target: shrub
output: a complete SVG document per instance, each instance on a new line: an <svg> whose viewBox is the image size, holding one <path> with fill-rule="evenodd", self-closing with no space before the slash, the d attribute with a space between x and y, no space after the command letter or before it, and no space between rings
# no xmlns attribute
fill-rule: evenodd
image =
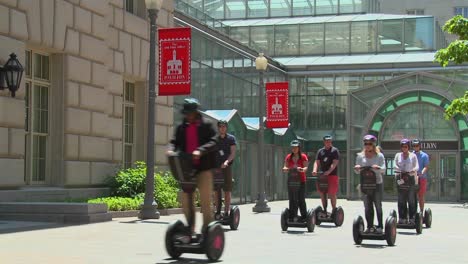
<svg viewBox="0 0 468 264"><path fill-rule="evenodd" d="M134 197L140 193L144 193L145 191L146 163L142 162L135 162L135 166L131 168L126 169L122 169L118 171L116 177L109 177L108 184L111 189L111 196L128 197Z"/></svg>
<svg viewBox="0 0 468 264"><path fill-rule="evenodd" d="M122 211L135 210L139 210L141 205L143 202L143 198L141 197L130 198L122 197L103 197L105 198L100 198L92 199L88 200L88 203L102 203L107 204L109 212L110 211Z"/></svg>
<svg viewBox="0 0 468 264"><path fill-rule="evenodd" d="M155 199L157 202L159 208L170 208L181 207L177 199L179 190L179 184L169 172L155 173Z"/></svg>

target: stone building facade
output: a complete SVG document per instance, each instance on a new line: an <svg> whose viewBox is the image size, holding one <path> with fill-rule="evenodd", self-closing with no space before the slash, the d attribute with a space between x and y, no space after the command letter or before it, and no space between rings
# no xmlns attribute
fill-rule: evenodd
<svg viewBox="0 0 468 264"><path fill-rule="evenodd" d="M149 52L149 25L147 21L144 0L0 0L0 65L4 64L11 52L16 53L25 70L17 96L13 99L6 90L0 92L0 189L13 189L31 186L61 187L70 188L102 186L106 177L112 175L119 166L128 166L136 160L145 160L145 148L147 116L147 83ZM164 152L173 124L173 99L169 97L158 97L156 105L156 164L163 167L166 162ZM173 1L165 1L157 21L158 27L173 27Z"/></svg>

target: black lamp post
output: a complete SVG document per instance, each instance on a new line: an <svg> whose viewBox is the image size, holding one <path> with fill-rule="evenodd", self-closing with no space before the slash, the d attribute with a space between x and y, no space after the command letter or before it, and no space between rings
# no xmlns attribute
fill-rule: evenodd
<svg viewBox="0 0 468 264"><path fill-rule="evenodd" d="M22 76L24 69L21 63L19 62L15 53L10 53L10 57L3 67L0 67L0 90L7 88L10 90L12 97L15 97L16 92L19 88L21 81Z"/></svg>
<svg viewBox="0 0 468 264"><path fill-rule="evenodd" d="M155 110L156 88L156 63L155 59L156 47L156 35L157 27L156 23L158 12L161 8L163 0L145 0L145 2L148 12L150 23L150 54L149 71L148 94L148 112L147 147L146 164L147 164L145 193L144 202L138 216L141 219L159 219L160 215L157 209L157 204L154 198L154 153L155 131L154 127L155 125Z"/></svg>

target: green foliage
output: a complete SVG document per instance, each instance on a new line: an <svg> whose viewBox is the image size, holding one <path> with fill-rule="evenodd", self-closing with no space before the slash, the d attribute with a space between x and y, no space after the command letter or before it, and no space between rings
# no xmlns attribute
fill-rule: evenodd
<svg viewBox="0 0 468 264"><path fill-rule="evenodd" d="M445 119L449 119L457 114L468 115L468 91L466 91L464 95L464 97L458 98L453 100L449 106L445 111Z"/></svg>
<svg viewBox="0 0 468 264"><path fill-rule="evenodd" d="M140 162L136 161L134 167L126 169L118 170L116 177L109 177L108 184L111 189L111 196L128 197L134 197L140 193L144 193L145 189L146 168L146 164L144 162Z"/></svg>
<svg viewBox="0 0 468 264"><path fill-rule="evenodd" d="M116 176L109 178L108 183L111 189L111 196L123 197L139 199L143 202L146 182L146 166L145 162L137 161L132 168L124 169L118 171ZM180 206L177 197L179 190L179 184L169 172L155 172L155 196L154 198L158 204L158 208L175 208Z"/></svg>
<svg viewBox="0 0 468 264"><path fill-rule="evenodd" d="M158 208L173 208L180 207L177 197L179 190L179 184L170 173L166 172L162 173L157 173L155 176L155 199L158 204Z"/></svg>
<svg viewBox="0 0 468 264"><path fill-rule="evenodd" d="M110 211L122 211L135 210L139 210L141 205L143 202L143 197L139 196L134 198L120 197L108 197L92 199L88 200L88 203L102 203L107 204L109 212Z"/></svg>
<svg viewBox="0 0 468 264"><path fill-rule="evenodd" d="M441 49L437 52L435 56L435 60L445 67L451 62L453 62L457 64L461 64L468 61L468 19L464 18L465 17L459 15L452 18L444 25L443 29L448 33L458 35L460 39L453 41L446 49ZM452 101L450 105L445 111L445 118L449 119L458 114L467 115L468 113L468 92L465 92L464 97L458 98Z"/></svg>

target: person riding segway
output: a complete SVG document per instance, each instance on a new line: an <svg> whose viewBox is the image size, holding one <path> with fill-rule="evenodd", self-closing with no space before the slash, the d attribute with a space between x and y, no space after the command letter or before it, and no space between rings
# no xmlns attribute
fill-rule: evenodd
<svg viewBox="0 0 468 264"><path fill-rule="evenodd" d="M236 147L236 138L227 132L228 122L224 120L220 120L217 124L218 130L218 134L217 138L218 144L218 151L216 157L217 175L216 173L214 178L215 194L215 203L216 207L215 218L221 225L229 225L232 230L237 230L240 219L240 211L237 206L231 207L231 197L233 176L232 175L232 165L235 157ZM223 200L221 195L224 189L224 213L221 212Z"/></svg>
<svg viewBox="0 0 468 264"><path fill-rule="evenodd" d="M308 163L307 155L301 153L300 146L300 142L297 140L293 140L290 145L292 149L290 154L286 156L283 168L283 172L288 172L288 186L289 208L284 209L281 216L281 226L283 231L287 231L288 227L307 227L308 232L313 232L315 227L315 215L312 209L308 211L307 210L305 199L305 192L306 174ZM296 215L299 208L301 213L300 218Z"/></svg>
<svg viewBox="0 0 468 264"><path fill-rule="evenodd" d="M419 168L418 173L419 189L417 193L417 198L419 202L419 211L421 216L423 216L423 222L428 229L432 226L432 212L430 208L425 208L425 196L427 185L429 162L429 156L425 152L421 150L421 143L419 139L413 139L411 143L413 148L413 152L416 156L418 161Z"/></svg>
<svg viewBox="0 0 468 264"><path fill-rule="evenodd" d="M418 185L418 178L417 173L419 169L418 161L416 155L409 151L411 142L407 139L400 140L401 152L395 155L394 164L395 178L398 190L398 221L397 227L407 229L415 229L418 234L422 234L422 218L420 214L417 210L416 192ZM390 213L395 217L397 217L396 211L394 210Z"/></svg>
<svg viewBox="0 0 468 264"><path fill-rule="evenodd" d="M337 175L337 168L339 161L339 150L331 144L333 139L331 135L327 135L323 137L324 147L319 150L316 155L316 159L314 163L312 175L315 177L318 176L317 185L317 189L320 194L322 205L315 208L316 224L319 225L323 222L331 222L335 224L335 226L341 226L344 220L344 212L341 206L337 207L336 205L337 201L337 195L339 183L339 179ZM327 196L329 196L332 207L332 213L327 212ZM321 172L319 174L319 168Z"/></svg>
<svg viewBox="0 0 468 264"><path fill-rule="evenodd" d="M389 216L386 220L384 230L382 207L383 181L382 175L385 169L385 160L383 155L376 146L377 137L370 135L366 135L363 139L364 147L363 151L358 154L356 158L356 164L354 168L356 172L360 174L360 187L363 194L363 198L365 210L365 216L367 224L367 229L364 229L364 222L362 216L356 217L353 223L353 237L356 244L361 244L363 239L376 240L386 240L389 246L394 246L396 238L396 218ZM378 223L377 227L374 226L374 205L376 210Z"/></svg>
<svg viewBox="0 0 468 264"><path fill-rule="evenodd" d="M206 121L201 115L198 110L200 105L196 99L190 98L186 98L184 102L182 113L185 116L183 122L176 128L174 137L171 141L168 147L167 154L169 158L169 165L174 176L179 182L183 191L182 200L183 209L187 222L187 226L180 220L171 223L167 229L165 241L167 253L173 258L178 259L182 253L206 254L210 260L218 260L222 255L224 248L224 231L221 225L212 221L211 200L213 184L213 173L212 171L215 167L216 133L211 124ZM198 186L203 217L203 225L201 233L195 233L195 219L194 192Z"/></svg>

